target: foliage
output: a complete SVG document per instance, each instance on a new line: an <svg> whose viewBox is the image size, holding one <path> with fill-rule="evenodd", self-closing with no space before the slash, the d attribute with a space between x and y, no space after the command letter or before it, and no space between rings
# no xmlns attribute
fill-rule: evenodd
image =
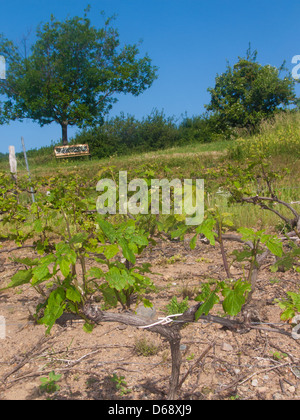
<svg viewBox="0 0 300 420"><path fill-rule="evenodd" d="M199 226L187 226L183 215L171 214L166 217L157 218L153 215L140 215L135 219L120 214L107 217L96 213L97 197L95 187L100 176L115 179L113 168L103 168L96 174L87 171L80 173L73 171L37 178L30 184L27 179L18 179L17 185L10 176L0 174L2 225L8 229L2 232L2 241L7 239L14 240L19 250L29 245L35 253L34 257L11 258L20 268L1 291L29 284L41 297L35 316L37 322L46 326L46 334L50 331L57 319L66 311L76 313L85 319L84 331L91 332L94 324L102 319L119 321L135 326L136 318L129 310L134 297L135 302L143 301L145 306L151 306L151 302L146 298L147 292L156 290L147 275L150 271L150 264L137 264L137 256L153 242L152 234L182 239L189 234L191 248L195 249L199 240L220 247L223 264L226 274L223 279L201 284L201 290L196 299L201 304L188 308L188 297L180 302L174 296L167 308L169 313L184 313L182 322L149 327L169 340L172 357L172 371L169 396L173 399L177 389L182 383L179 378L181 360L180 353L180 330L190 322L202 318L234 326L251 327L251 320L246 309L256 286L257 275L265 254L279 258L272 268L275 272L281 264L288 268L298 269L299 248L288 235L290 248L286 251L282 243L282 237L268 233L262 229L240 228L236 235L229 233L233 226L232 215L217 206L206 209L205 218ZM274 204L287 205L294 219L285 219L289 228L295 228L294 234L298 234L299 215L289 204L279 200L276 191L276 182L281 176L262 160L257 159L242 165L229 165L222 169L218 168L210 171L211 177L216 172L223 177L224 185L232 203L257 204L281 217L281 213ZM289 291L286 298L277 302L282 310L282 319L287 320L299 312L299 294ZM237 278L231 275L228 251L226 247L226 240L237 240L244 248L231 254L232 260L241 265L244 275ZM42 381L46 392L58 390L56 382L61 378L52 373ZM112 380L122 396L130 392L124 379L114 374ZM149 189L155 173L151 168L140 167L135 174L146 177ZM140 352L144 355L157 351L144 340L139 343ZM30 186L34 189L36 202L24 201L22 194L28 194ZM210 314L216 304L221 304L224 312L221 318ZM263 195L253 195L253 188L257 187L258 175L261 182ZM121 306L123 313L102 311L107 308ZM244 317L244 322L229 320L227 316L234 317L241 313ZM90 301L100 302L101 308L90 305ZM95 309L97 317L92 317ZM168 168L163 169L168 175Z"/></svg>
<svg viewBox="0 0 300 420"><path fill-rule="evenodd" d="M47 326L47 333L49 333L55 322L65 311L79 313L82 305L95 294L99 294L106 305L115 306L119 303L125 308L130 308L132 295L136 295L137 301L142 300L145 291L154 286L145 273L150 272L148 264L135 266L136 257L148 244L148 233L134 221L130 219L120 223L117 228L103 217L95 213L96 197L90 197L90 183L96 184L96 180L85 179L75 173L64 177L61 175L41 180L35 184L37 200L24 208L18 205L16 196L12 193L13 204L16 215L15 220L8 216L12 214L8 206L11 199L9 194L3 201L4 221L16 227L9 232L9 238L14 240L21 247L29 239L33 240L33 247L40 256L39 258L20 258L14 260L26 267L18 271L3 290L29 284L43 297L43 301L37 308L36 318L38 322ZM87 270L87 258L94 260L95 264L91 269ZM26 226L29 231L25 234L20 226ZM88 332L91 326L87 323L84 328ZM11 188L7 178L3 177L7 184L7 188ZM51 191L50 195L44 194L47 189Z"/></svg>
<svg viewBox="0 0 300 420"><path fill-rule="evenodd" d="M22 266L2 290L29 284L43 297L42 302L37 308L36 316L37 322L44 324L49 332L58 318L67 310L84 316L81 309L91 297L102 303L103 307L115 307L120 304L123 309L129 309L133 299L152 305L145 297L146 292L155 288L147 274L151 272L149 264L136 264L137 256L154 241L151 236L155 233L182 239L191 232L190 247L194 250L198 240L205 238L213 246L219 245L226 276L226 280L216 281L214 285L204 284L196 300L202 302L195 318L209 313L223 296L222 305L225 314L236 317L254 291L261 258L266 251L279 258L272 268L275 272L281 264L291 269L299 254L299 247L294 244L286 253L279 237L261 230L246 228L239 229L237 238L245 248L232 254L233 261L243 265L244 276L234 279L230 272L230 265L226 249L227 232L232 226L231 214L222 211L217 207L207 209L202 224L194 227L185 224L184 216L171 214L164 218L150 217L155 230L150 231L149 215L139 215L135 220L121 215L106 217L95 212L97 198L95 188L99 176L115 176L111 168L104 168L96 175L69 172L65 175L60 173L47 178L43 177L30 184L27 179L19 180L17 186L10 176L1 175L1 198L2 222L10 226L10 231L3 238L13 240L20 248L30 241L38 256L34 258L14 258ZM281 176L261 160L248 161L246 167L228 165L224 173L224 186L229 190L231 202L259 204L280 216L280 212L274 209L273 203L278 201L274 184ZM182 314L188 307L186 299L179 303L175 296L166 310ZM19 195L24 191L29 191L29 186L35 190L36 203L27 202L25 206L19 204ZM257 180L258 173L266 185L266 196L253 195L253 186ZM149 188L155 172L141 167L136 175L147 177ZM86 320L85 331L91 331L92 325ZM93 261L91 268L87 268L87 260ZM268 204L264 204L263 198L268 199ZM291 218L290 227L296 222Z"/></svg>
<svg viewBox="0 0 300 420"><path fill-rule="evenodd" d="M285 321L290 320L295 317L296 313L300 313L300 293L288 292L286 294L286 298L282 299L275 299L278 304L278 306L282 309L281 318L281 319Z"/></svg>
<svg viewBox="0 0 300 420"><path fill-rule="evenodd" d="M279 270L279 268L284 268L285 270L289 270L294 268L296 272L300 272L299 267L298 267L294 265L298 260L298 265L300 261L300 247L296 247L298 246L291 240L288 242L289 250L282 255L277 260L272 266L271 269L272 272L275 272Z"/></svg>
<svg viewBox="0 0 300 420"><path fill-rule="evenodd" d="M155 109L149 116L145 117L140 121L131 115L125 116L122 112L119 116L106 120L103 125L87 130L85 130L75 136L71 143L88 143L90 147L91 155L98 158L109 157L115 155L120 155L159 150L174 146L181 142L180 134L173 117L167 118L164 113Z"/></svg>
<svg viewBox="0 0 300 420"><path fill-rule="evenodd" d="M121 396L123 396L131 392L130 388L129 390L124 376L118 376L115 372L112 377L110 379L115 385Z"/></svg>
<svg viewBox="0 0 300 420"><path fill-rule="evenodd" d="M147 275L150 271L150 264L137 264L137 258L153 241L153 234L180 240L191 233L190 248L195 249L199 240L220 247L225 279L201 284L200 292L196 298L200 305L189 309L187 297L179 303L175 295L166 308L169 314L186 312L194 318L208 317L216 304L222 305L224 316L236 317L241 311L246 325L246 308L255 290L258 272L264 255L276 256L276 262L271 267L272 272L282 267L299 271L299 246L290 239L291 228L299 237L300 215L290 204L281 200L275 185L283 176L263 159L286 148L289 153L298 153L298 135L296 130L276 128L276 134L264 133L252 138L239 140L231 151L231 156L250 158L244 161L205 171L208 177L223 179L222 189L227 194L229 204L254 205L274 213L285 223L286 237L268 233L263 229L239 228L237 237L227 233L233 228L232 216L217 205L206 209L204 221L198 226L192 227L185 224L184 216L172 214L161 218L154 215L141 215L133 219L120 215L105 217L97 214L95 187L99 177L109 176L114 179L115 175L111 168L102 168L98 174L69 172L65 175L61 173L39 178L29 184L27 177L16 180L9 175L0 172L0 210L2 226L1 239L14 241L18 249L29 245L35 253L35 258L11 258L21 268L0 291L29 284L41 297L35 316L37 322L46 326L46 333L50 332L55 323L66 311L76 313L85 319L84 331L89 332L94 328L83 309L88 301L100 302L103 309L119 306L126 314L133 301L151 306L146 293L156 289ZM280 103L285 103L287 92L292 89L288 78L280 81L277 69L256 64L256 55L241 60L217 80L219 92L211 90L216 104L227 82L233 84L230 95L223 98L216 112L210 116L187 118L177 127L174 120L156 111L140 122L132 116L120 116L107 121L104 125L80 134L72 141L89 143L94 156L103 157L129 150L154 150L183 143L208 142L228 128L241 125L256 128L260 120L272 114ZM77 125L88 125L101 120L102 115L115 101L109 92L99 89L104 103L95 114L82 104L77 114L71 106L70 114ZM34 73L32 63L43 65L44 42L50 42L52 34L56 34L59 43L61 24L53 19L39 31L40 39L33 50L38 58L27 60L29 72ZM291 320L300 310L299 293L287 292L286 298L277 300L283 320ZM112 84L115 94L123 89L139 94L139 86L126 85L127 69L121 79L113 80L116 74L112 68L106 69L104 80ZM240 264L244 274L235 279L231 274L226 240L237 240L244 248L229 255L233 262ZM27 110L28 103L6 103L0 118L13 118ZM186 323L170 324L172 340L168 339L171 346L173 371L179 372L174 361L174 345L179 350L180 336L179 331ZM42 378L41 389L48 393L60 389L56 383L61 377L52 371L47 378ZM155 174L154 165L138 167L131 175L147 178L148 187ZM123 377L115 374L111 379L122 396L130 392ZM53 87L49 79L49 85L54 94L64 93L63 97L56 96L55 101L63 106L68 95L56 80ZM136 344L136 350L145 356L157 352L157 347L153 348L144 339ZM112 50L117 46L117 32L107 27L106 39L110 38ZM66 22L91 29L86 15L84 19L71 19ZM126 61L127 53L134 64L137 48L125 48L122 60ZM30 189L34 189L36 200L34 204L24 198ZM49 109L40 119L41 125L50 122L51 114ZM2 42L11 52L11 57L17 54L12 44L2 38ZM37 112L44 107L41 96L35 104ZM165 165L161 170L165 176L171 175L169 165ZM282 88L283 96L279 102L277 86ZM279 206L284 206L291 216L284 215ZM32 83L31 95L40 88ZM246 85L247 95L245 95L243 80L252 80ZM268 104L269 94L273 89L272 103ZM239 96L239 103L230 102L233 97ZM32 118L39 118L32 107ZM283 246L283 240L287 240L288 250ZM150 60L145 60L145 67L150 66ZM89 97L89 106L95 103ZM228 101L231 105L230 110L226 109ZM121 62L118 71L123 72ZM258 103L263 97L264 105ZM152 69L152 80L156 69ZM169 262L177 260L175 255Z"/></svg>
<svg viewBox="0 0 300 420"><path fill-rule="evenodd" d="M263 123L260 128L260 132L250 138L246 138L242 137L236 140L234 144L229 149L229 157L235 159L241 160L247 158L252 158L255 156L292 156L295 158L299 157L300 143L300 135L299 126L300 128L299 112L277 114L273 121Z"/></svg>
<svg viewBox="0 0 300 420"><path fill-rule="evenodd" d="M207 89L211 95L211 100L210 104L206 106L207 110L213 112L218 119L220 127L225 131L229 128L238 127L246 127L252 130L256 129L262 120L273 115L276 110L282 105L287 105L295 98L294 89L294 82L291 76L280 77L283 67L278 68L268 65L263 66L256 62L257 55L257 51L251 52L250 46L244 59L240 57L238 61L233 67L228 64L226 70L223 74L216 76L215 87Z"/></svg>
<svg viewBox="0 0 300 420"><path fill-rule="evenodd" d="M221 128L218 119L214 114L205 113L204 114L191 117L185 115L183 119L178 128L180 141L180 144L193 143L208 143L228 139L228 135L226 131L219 129Z"/></svg>
<svg viewBox="0 0 300 420"><path fill-rule="evenodd" d="M8 160L8 154L5 154L0 152L0 161Z"/></svg>
<svg viewBox="0 0 300 420"><path fill-rule="evenodd" d="M110 245L104 245L102 249L105 259L96 258L96 261L107 265L107 271L105 274L101 271L91 269L87 275L98 278L104 278L105 282L99 288L108 304L115 307L118 301L124 308L130 308L131 296L136 293L139 299L147 288L152 288L152 283L149 278L143 275L145 272L149 272L149 265L145 264L142 268L134 266L136 259L135 255L140 254L144 248L148 245L148 235L143 229L139 230L133 220L128 220L122 224L116 229L112 224L98 216L96 220L102 232L101 242L107 244L109 241ZM119 251L121 247L123 257L125 262L112 261L112 259Z"/></svg>
<svg viewBox="0 0 300 420"><path fill-rule="evenodd" d="M60 390L60 387L57 383L61 378L62 375L58 374L58 375L53 371L49 373L48 377L44 377L40 378L41 383L40 387L39 387L42 392L45 392L50 394Z"/></svg>
<svg viewBox="0 0 300 420"><path fill-rule="evenodd" d="M151 342L144 337L143 338L136 340L134 348L136 353L141 356L148 357L152 356L157 354L159 350L159 345L158 347L155 343Z"/></svg>
<svg viewBox="0 0 300 420"><path fill-rule="evenodd" d="M72 139L73 144L89 143L91 155L98 158L110 157L114 155L120 155L153 151L165 149L186 144L203 143L207 143L224 139L224 134L216 132L214 118L206 115L189 118L186 115L179 124L174 117L167 117L164 112L155 109L148 115L139 120L132 115L126 115L122 113L118 116L106 120L103 124L93 128L83 130Z"/></svg>
<svg viewBox="0 0 300 420"><path fill-rule="evenodd" d="M172 315L184 313L188 308L188 297L187 297L180 302L179 303L176 296L173 296L170 302L166 307L166 312L168 315Z"/></svg>
<svg viewBox="0 0 300 420"><path fill-rule="evenodd" d="M220 292L225 298L222 303L223 309L225 313L231 316L235 316L241 311L242 307L246 302L247 295L251 289L251 285L247 282L239 278L236 282L230 283L222 281L217 283L217 285L211 290L210 284L204 284L202 287L201 293L196 297L196 301L202 302L202 303L196 314L196 319L197 321L202 314L207 315L211 310L215 304L219 303L220 299L218 295Z"/></svg>
<svg viewBox="0 0 300 420"><path fill-rule="evenodd" d="M264 229L259 230L246 227L238 229L239 236L226 234L233 224L230 213L223 212L217 207L206 209L206 214L202 223L196 227L193 235L190 240L190 249L195 249L198 239L204 237L214 246L218 243L220 247L223 264L227 277L226 281L216 281L213 288L208 284L202 285L200 296L195 299L202 303L196 314L196 320L202 315L208 315L214 305L220 302L220 294L224 297L222 304L225 313L232 316L236 316L251 298L256 286L258 273L261 263L268 253L276 257L276 261L271 267L271 271L277 271L280 266L291 269L299 256L299 246L290 241L290 250L286 251L283 246L283 241L278 235L266 233ZM299 235L300 214L289 204L279 199L276 188L276 182L286 174L286 169L281 173L272 169L267 161L259 156L243 164L227 164L223 169L211 170L210 174L215 174L223 177L223 191L228 193L228 202L233 203L259 205L262 209L273 212L285 222L289 229L295 229L294 235ZM232 253L233 261L243 264L244 278L232 279L225 243L227 239L243 243L243 250L237 250ZM191 228L182 223L176 227L174 226L171 234L172 238L178 237L182 239L189 232ZM288 218L286 214L274 206L275 202L289 211L292 217ZM247 263L247 271L245 271L245 263Z"/></svg>
<svg viewBox="0 0 300 420"><path fill-rule="evenodd" d="M88 9L83 18L77 16L60 22L52 15L50 21L37 29L36 35L37 39L31 50L31 54L23 58L11 42L1 36L0 41L0 48L7 60L9 68L7 79L0 84L0 93L4 94L9 98L3 105L10 110L12 118L30 118L42 125L54 122L61 124L63 144L67 144L67 126L74 125L81 127L101 123L104 115L116 101L116 95L120 93L138 95L151 86L156 76L156 67L151 66L151 61L148 56L138 59L139 50L137 45L126 45L119 50L120 43L118 31L110 25L112 19L107 19L103 28L98 29L91 25L91 21L87 16Z"/></svg>

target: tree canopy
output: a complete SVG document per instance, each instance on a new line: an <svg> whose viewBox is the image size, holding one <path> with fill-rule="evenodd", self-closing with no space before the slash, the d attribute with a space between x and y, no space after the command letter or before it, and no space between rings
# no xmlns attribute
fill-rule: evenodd
<svg viewBox="0 0 300 420"><path fill-rule="evenodd" d="M206 107L218 120L220 127L224 130L229 127L245 127L251 130L255 129L261 120L266 118L273 114L280 106L289 105L295 99L294 86L294 82L291 76L280 77L285 66L278 68L268 65L262 65L256 62L257 55L257 51L251 52L250 46L244 59L240 57L238 61L233 67L228 64L226 71L222 74L217 76L215 80L215 87L207 89L211 95L211 101Z"/></svg>
<svg viewBox="0 0 300 420"><path fill-rule="evenodd" d="M120 47L119 32L110 25L113 18L106 19L102 28L98 29L92 25L86 10L83 17L71 17L60 23L52 14L51 21L37 28L36 41L27 57L21 54L16 46L2 35L0 39L0 51L5 56L8 67L6 80L0 81L0 94L6 95L6 100L1 104L2 114L2 122L11 119L17 119L29 118L38 122L41 126L55 122L61 125L63 145L68 143L67 130L68 125L74 125L80 128L97 124L102 122L104 114L108 112L117 100L116 96L120 93L138 95L151 86L153 82L157 77L157 68L153 66L150 58L146 55L142 58L138 58L139 52L137 44Z"/></svg>

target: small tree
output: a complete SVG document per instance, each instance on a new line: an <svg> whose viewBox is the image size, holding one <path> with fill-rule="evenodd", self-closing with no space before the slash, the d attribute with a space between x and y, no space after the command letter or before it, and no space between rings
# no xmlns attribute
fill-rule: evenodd
<svg viewBox="0 0 300 420"><path fill-rule="evenodd" d="M228 64L226 71L222 75L217 75L216 80L215 87L207 89L211 94L211 101L206 107L208 111L212 111L213 115L217 117L218 123L217 125L223 129L235 127L245 127L253 131L257 127L261 120L273 115L276 110L282 105L288 105L295 99L294 86L294 82L291 76L287 76L282 79L280 76L283 66L278 68L268 65L263 66L256 62L257 55L257 51L251 52L251 48L249 47L246 58L239 58L239 61L232 67Z"/></svg>
<svg viewBox="0 0 300 420"><path fill-rule="evenodd" d="M110 26L112 18L106 20L103 28L98 29L92 25L86 11L84 17L74 17L61 22L57 21L52 14L50 22L37 29L37 39L31 50L31 54L27 57L22 57L15 46L2 36L0 40L0 50L7 59L8 65L7 80L0 83L0 94L5 94L8 99L5 103L6 116L12 119L21 118L29 118L38 122L41 126L55 122L61 125L63 145L68 143L67 129L70 124L81 127L97 124L102 122L103 117L117 100L115 96L120 93L138 95L151 86L156 77L156 67L151 65L151 60L147 55L143 58L138 59L139 50L137 45L125 45L121 50L118 31Z"/></svg>

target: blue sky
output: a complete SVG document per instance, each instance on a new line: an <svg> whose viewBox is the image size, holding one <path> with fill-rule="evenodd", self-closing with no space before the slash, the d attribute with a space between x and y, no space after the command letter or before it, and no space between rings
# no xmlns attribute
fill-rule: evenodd
<svg viewBox="0 0 300 420"><path fill-rule="evenodd" d="M159 67L158 78L150 88L138 97L120 95L109 116L117 115L122 112L134 115L139 119L150 114L153 109L164 110L166 115L179 118L186 112L188 116L199 115L204 111L204 105L209 103L210 98L207 88L213 87L216 75L225 71L227 61L233 65L240 56L244 56L250 41L253 49L257 49L259 63L280 66L285 59L290 72L295 65L291 63L292 57L300 54L299 26L300 6L299 0L242 0L81 0L0 0L0 31L16 43L20 42L23 36L30 32L29 41L34 41L36 28L39 23L49 21L51 13L57 18L62 20L69 16L82 15L87 3L91 5L90 17L94 25L102 26L103 20L100 14L101 9L109 16L117 14L114 26L119 29L121 44L135 43L142 39L141 55L148 53L154 64ZM38 124L26 120L0 126L0 152L7 153L9 145L15 145L17 151L21 151L21 136L24 137L27 149L47 145L62 138L60 126L53 123L42 128ZM69 128L69 136L75 135L77 128ZM296 91L299 96L299 85Z"/></svg>

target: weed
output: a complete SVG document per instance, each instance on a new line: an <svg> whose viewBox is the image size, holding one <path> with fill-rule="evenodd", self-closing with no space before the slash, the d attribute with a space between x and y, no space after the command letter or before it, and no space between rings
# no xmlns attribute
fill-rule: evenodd
<svg viewBox="0 0 300 420"><path fill-rule="evenodd" d="M153 356L157 354L159 350L159 346L154 343L149 341L144 337L136 340L134 348L137 355L147 357Z"/></svg>
<svg viewBox="0 0 300 420"><path fill-rule="evenodd" d="M272 356L274 360L279 361L283 359L284 358L288 357L289 356L285 353L283 353L281 352L277 351L273 353Z"/></svg>
<svg viewBox="0 0 300 420"><path fill-rule="evenodd" d="M175 296L173 296L170 302L166 307L166 313L169 315L184 313L188 308L188 297L181 301L183 302L178 302L177 297Z"/></svg>
<svg viewBox="0 0 300 420"><path fill-rule="evenodd" d="M185 301L185 299L189 300L193 298L198 292L198 288L194 287L192 288L187 285L185 285L180 289L180 293Z"/></svg>
<svg viewBox="0 0 300 420"><path fill-rule="evenodd" d="M203 257L199 257L201 258L198 258L194 261L198 262L211 263L214 261L212 259Z"/></svg>
<svg viewBox="0 0 300 420"><path fill-rule="evenodd" d="M112 377L110 379L115 385L121 396L123 396L131 392L131 390L127 388L127 384L125 380L124 381L125 377L123 376L118 376L115 372Z"/></svg>
<svg viewBox="0 0 300 420"><path fill-rule="evenodd" d="M57 376L54 371L53 371L49 373L48 377L44 377L40 378L41 384L39 388L41 391L41 392L50 394L60 390L60 386L57 383L61 378L62 375L58 374Z"/></svg>
<svg viewBox="0 0 300 420"><path fill-rule="evenodd" d="M180 262L184 262L186 261L186 257L184 257L180 254L175 254L177 255L172 256L169 258L165 257L161 257L157 259L156 264L164 266L167 265L171 265Z"/></svg>

